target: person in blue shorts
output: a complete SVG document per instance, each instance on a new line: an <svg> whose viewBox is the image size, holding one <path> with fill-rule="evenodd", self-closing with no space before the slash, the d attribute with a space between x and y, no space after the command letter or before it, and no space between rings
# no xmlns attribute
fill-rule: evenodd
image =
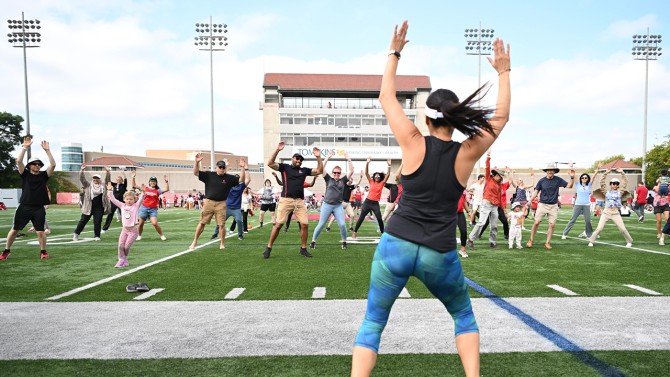
<svg viewBox="0 0 670 377"><path fill-rule="evenodd" d="M368 376L375 366L381 335L388 319L392 305L410 277L414 276L424 283L432 294L441 301L453 318L455 326L456 344L466 376L478 376L480 371L479 350L479 331L472 308L456 245L457 205L475 164L495 141L509 119L510 97L510 55L502 40L496 39L493 44L494 58L489 61L500 77L496 110L479 107L478 100L486 86L480 88L462 101L451 90L441 89L432 92L426 101L424 113L429 135L424 137L419 129L408 119L396 95L396 73L402 50L406 43L408 25L406 20L400 28L395 28L381 86L379 99L390 127L402 150L403 164L401 171L404 190L397 208L378 244L372 262L369 292L365 317L356 337L352 360L352 376ZM456 129L468 138L461 143L451 140Z"/></svg>

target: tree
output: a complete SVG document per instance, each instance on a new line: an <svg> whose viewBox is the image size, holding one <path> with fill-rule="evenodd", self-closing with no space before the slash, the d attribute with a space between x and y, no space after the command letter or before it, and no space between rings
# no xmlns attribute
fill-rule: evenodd
<svg viewBox="0 0 670 377"><path fill-rule="evenodd" d="M648 152L646 158L647 166L645 180L644 178L645 184L648 188L652 188L660 175L660 170L667 169L670 167L670 135L667 135L665 142L656 146Z"/></svg>
<svg viewBox="0 0 670 377"><path fill-rule="evenodd" d="M17 145L21 145L22 141L21 134L24 128L21 124L24 119L20 116L4 112L0 112L0 187L7 188L16 188L21 187L21 183L20 176L17 174L16 157L11 154Z"/></svg>
<svg viewBox="0 0 670 377"><path fill-rule="evenodd" d="M54 171L47 183L48 188L52 195L51 203L57 203L57 192L79 192L79 187L73 183L68 179L68 173L60 171Z"/></svg>

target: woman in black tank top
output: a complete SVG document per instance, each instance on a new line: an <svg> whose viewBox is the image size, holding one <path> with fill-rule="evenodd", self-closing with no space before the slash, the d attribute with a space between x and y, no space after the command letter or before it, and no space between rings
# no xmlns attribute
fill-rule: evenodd
<svg viewBox="0 0 670 377"><path fill-rule="evenodd" d="M424 118L431 136L424 137L419 130L407 117L396 95L396 72L402 49L405 45L408 25L406 20L400 28L395 28L382 82L379 99L389 124L403 153L402 180L404 190L397 209L380 240L373 259L366 314L355 341L352 362L352 376L368 376L375 366L380 337L388 318L391 307L410 276L416 276L443 303L454 320L457 349L467 376L479 376L479 335L462 269L456 251L455 232L457 217L457 203L477 161L492 145L509 119L510 95L510 55L502 40L496 39L493 44L494 58L487 58L500 77L496 110L482 109L477 103L486 86L480 88L461 102L451 90L440 89L430 94L426 102ZM451 140L455 129L468 137L462 144Z"/></svg>

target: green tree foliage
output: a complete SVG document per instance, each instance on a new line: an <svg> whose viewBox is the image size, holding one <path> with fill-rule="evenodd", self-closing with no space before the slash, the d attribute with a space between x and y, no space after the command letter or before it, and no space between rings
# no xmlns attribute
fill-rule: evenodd
<svg viewBox="0 0 670 377"><path fill-rule="evenodd" d="M648 188L652 188L660 175L661 169L670 169L670 135L667 135L665 142L656 146L647 153L646 160L647 164L645 180L645 184Z"/></svg>
<svg viewBox="0 0 670 377"><path fill-rule="evenodd" d="M615 155L607 157L601 160L596 160L592 166L592 169L595 170L598 166L606 164L616 160L623 160L625 159L624 155L620 154L621 155Z"/></svg>
<svg viewBox="0 0 670 377"><path fill-rule="evenodd" d="M57 202L57 197L56 193L61 192L79 192L79 187L67 179L68 173L60 171L54 171L47 183L49 190L52 195L51 200L52 204Z"/></svg>
<svg viewBox="0 0 670 377"><path fill-rule="evenodd" d="M17 173L16 158L12 153L16 146L21 145L22 141L21 133L24 127L20 124L24 121L21 116L12 114L5 112L0 112L0 187L5 188L16 188L20 187L20 178Z"/></svg>

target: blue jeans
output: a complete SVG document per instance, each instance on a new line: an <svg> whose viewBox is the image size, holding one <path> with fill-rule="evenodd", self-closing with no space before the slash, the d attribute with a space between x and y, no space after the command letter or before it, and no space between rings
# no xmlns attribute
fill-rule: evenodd
<svg viewBox="0 0 670 377"><path fill-rule="evenodd" d="M339 228L342 240L346 242L347 234L346 225L342 203L334 204L330 204L323 202L322 204L319 222L313 234L312 241L316 241L320 234L323 228L326 224L331 213L332 213L336 220Z"/></svg>
<svg viewBox="0 0 670 377"><path fill-rule="evenodd" d="M237 223L238 236L243 238L243 226L242 221L243 221L241 209L234 209L226 208L226 217L223 224L219 224L225 228L225 222L229 217L233 217L235 222ZM216 226L214 232L211 238L218 237L219 231L219 226Z"/></svg>

